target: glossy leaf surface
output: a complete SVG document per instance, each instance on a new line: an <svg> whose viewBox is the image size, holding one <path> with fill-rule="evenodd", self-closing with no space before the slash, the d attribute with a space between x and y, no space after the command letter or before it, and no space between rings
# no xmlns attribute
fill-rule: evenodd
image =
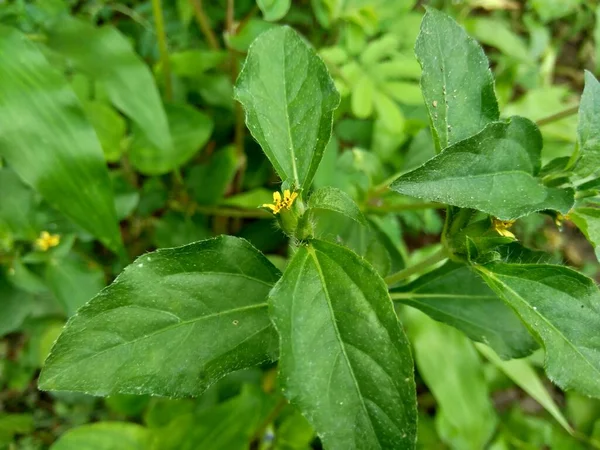
<svg viewBox="0 0 600 450"><path fill-rule="evenodd" d="M227 235L177 248L160 250L142 256L131 265L109 286L83 307L70 319L47 360L40 381L41 389L78 391L98 395L125 393L183 396L199 395L202 391L227 373L277 358L277 336L269 320L266 303L268 292L279 276L278 270L261 254L245 240Z"/></svg>
<svg viewBox="0 0 600 450"><path fill-rule="evenodd" d="M235 96L244 106L246 113L246 123L252 134L259 143L283 181L294 182L297 188L306 188L310 185L331 135L333 111L339 104L339 95L323 62L309 45L293 29L286 27L278 27L261 34L252 44L235 89Z"/></svg>
<svg viewBox="0 0 600 450"><path fill-rule="evenodd" d="M312 241L308 246L300 247L289 264L284 275L270 294L270 314L281 338L280 357L280 381L285 394L302 412L312 424L328 449L342 449L413 448L416 434L416 404L412 362L408 343L395 314L384 282L371 267L355 254L344 247L322 241Z"/></svg>

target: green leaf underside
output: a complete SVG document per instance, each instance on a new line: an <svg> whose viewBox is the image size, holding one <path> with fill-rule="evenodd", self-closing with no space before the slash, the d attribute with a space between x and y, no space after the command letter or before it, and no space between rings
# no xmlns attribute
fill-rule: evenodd
<svg viewBox="0 0 600 450"><path fill-rule="evenodd" d="M295 182L297 188L307 188L312 180L331 135L333 111L339 104L339 95L323 62L309 45L290 27L277 27L260 35L251 46L245 63L236 85L235 97L244 106L246 113L246 124L282 179Z"/></svg>
<svg viewBox="0 0 600 450"><path fill-rule="evenodd" d="M474 450L486 448L486 443L495 429L496 415L490 399L481 362L472 342L460 332L449 326L433 321L424 314L414 310L405 312L407 317L407 332L413 345L416 364L420 374L437 401L436 427L440 436L452 448Z"/></svg>
<svg viewBox="0 0 600 450"><path fill-rule="evenodd" d="M494 90L494 83L487 58L479 44L467 34L463 28L447 15L432 8L428 8L423 20L415 48L416 55L422 67L421 87L431 121L435 141L439 150L479 132L489 123L499 119L499 112Z"/></svg>
<svg viewBox="0 0 600 450"><path fill-rule="evenodd" d="M93 129L87 120L79 101L59 72L52 68L41 52L21 32L5 27L0 27L0 52L3 56L0 71L0 154L23 180L39 192L46 200L76 223L94 235L113 251L119 251L121 243L110 183L102 149Z"/></svg>
<svg viewBox="0 0 600 450"><path fill-rule="evenodd" d="M585 71L585 87L581 99L579 110L578 139L580 158L575 168L577 173L582 176L587 176L597 172L600 168L600 84L591 72Z"/></svg>
<svg viewBox="0 0 600 450"><path fill-rule="evenodd" d="M64 434L51 446L51 450L111 450L117 448L121 450L145 450L152 448L153 440L153 436L149 430L137 424L132 423L114 422L101 422L99 423L89 424L74 428L68 431Z"/></svg>
<svg viewBox="0 0 600 450"><path fill-rule="evenodd" d="M277 355L277 336L269 320L266 301L269 291L280 275L279 271L260 253L245 240L228 235L176 248L161 250L142 256L131 265L109 286L83 307L70 319L47 360L40 379L40 388L46 390L63 390L84 392L95 395L107 395L113 393L148 394L170 396L189 396L198 395L220 378L230 372L275 359Z"/></svg>
<svg viewBox="0 0 600 450"><path fill-rule="evenodd" d="M303 413L313 425L327 449L353 449L414 448L416 432L416 404L413 365L408 343L395 314L384 282L369 265L347 248L315 239L307 246L298 249L280 281L271 292L269 301L271 317L280 335L280 381L285 394Z"/></svg>
<svg viewBox="0 0 600 450"><path fill-rule="evenodd" d="M333 187L322 187L311 194L308 204L309 209L319 209L331 211L341 214L365 226L367 225L366 219L355 202L348 194L341 190Z"/></svg>
<svg viewBox="0 0 600 450"><path fill-rule="evenodd" d="M583 233L594 248L597 259L600 259L600 209L588 207L577 207L569 213L569 218Z"/></svg>
<svg viewBox="0 0 600 450"><path fill-rule="evenodd" d="M466 334L470 339L490 345L503 359L527 357L538 345L514 312L466 265L449 262L443 266L421 277L414 282L391 291L392 298L422 311L434 319L452 326Z"/></svg>
<svg viewBox="0 0 600 450"><path fill-rule="evenodd" d="M497 122L490 124L478 134L453 145L418 168L400 177L391 185L391 189L402 194L432 201L436 201L459 207L476 209L504 220L511 220L539 210L556 210L566 215L574 203L574 192L570 189L551 188L544 186L536 176L540 168L540 153L542 146L542 140L538 128L530 121L520 117L513 117L507 122Z"/></svg>
<svg viewBox="0 0 600 450"><path fill-rule="evenodd" d="M549 265L507 264L496 263L482 267L476 267L485 280L517 313L526 325L545 347L546 353L545 369L550 379L563 389L573 389L586 395L600 397L600 306L600 292L592 280L566 267Z"/></svg>
<svg viewBox="0 0 600 450"><path fill-rule="evenodd" d="M69 17L62 17L48 29L48 46L65 56L74 64L75 68L101 84L113 104L143 130L149 140L162 152L168 154L173 152L173 145L169 128L158 90L151 72L142 59L138 56L125 36L111 26L96 27L83 21Z"/></svg>

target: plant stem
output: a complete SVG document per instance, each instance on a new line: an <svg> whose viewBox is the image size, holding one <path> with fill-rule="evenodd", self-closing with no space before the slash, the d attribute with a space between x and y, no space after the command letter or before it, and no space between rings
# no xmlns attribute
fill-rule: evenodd
<svg viewBox="0 0 600 450"><path fill-rule="evenodd" d="M166 99L170 102L173 98L173 94L171 78L171 70L166 36L163 15L162 11L161 0L152 0L152 8L160 55L164 75L165 95Z"/></svg>
<svg viewBox="0 0 600 450"><path fill-rule="evenodd" d="M214 50L219 50L220 46L218 40L211 27L203 8L202 0L188 0L193 7L196 20L201 31L208 42L209 46Z"/></svg>
<svg viewBox="0 0 600 450"><path fill-rule="evenodd" d="M383 193L388 189L390 184L407 171L403 171L394 174L383 181L383 182L376 186L371 190L371 194L375 196Z"/></svg>
<svg viewBox="0 0 600 450"><path fill-rule="evenodd" d="M396 204L385 204L378 206L367 206L365 212L370 213L381 213L398 212L415 210L432 209L441 209L445 207L443 204L434 202L416 202L418 203Z"/></svg>
<svg viewBox="0 0 600 450"><path fill-rule="evenodd" d="M385 278L385 282L389 285L393 285L415 274L419 273L443 260L447 259L448 255L444 247L442 249L432 255L424 260L410 267L404 269L389 276Z"/></svg>
<svg viewBox="0 0 600 450"><path fill-rule="evenodd" d="M271 213L261 209L237 208L224 206L202 205L194 203L188 206L183 205L178 202L170 202L169 206L174 210L191 214L195 213L199 213L207 215L223 217L242 218L261 218L265 219L274 217Z"/></svg>
<svg viewBox="0 0 600 450"><path fill-rule="evenodd" d="M568 117L577 113L579 109L579 105L574 106L557 113L541 119L537 120L536 123L539 127L562 119Z"/></svg>

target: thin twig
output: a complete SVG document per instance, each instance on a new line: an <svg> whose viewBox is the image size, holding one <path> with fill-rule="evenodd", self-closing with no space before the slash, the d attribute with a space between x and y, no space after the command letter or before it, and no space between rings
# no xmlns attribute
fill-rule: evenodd
<svg viewBox="0 0 600 450"><path fill-rule="evenodd" d="M152 0L152 8L160 55L161 62L164 75L165 92L165 96L168 101L173 100L173 94L171 78L171 71L167 41L161 4L161 0Z"/></svg>
<svg viewBox="0 0 600 450"><path fill-rule="evenodd" d="M203 7L202 0L188 0L193 7L196 20L201 31L205 37L208 42L210 47L214 50L220 50L220 45L218 40L210 25L208 18L205 13Z"/></svg>
<svg viewBox="0 0 600 450"><path fill-rule="evenodd" d="M542 126L562 119L578 113L579 108L579 104L575 106L571 107L552 115L541 119L536 121L537 126Z"/></svg>
<svg viewBox="0 0 600 450"><path fill-rule="evenodd" d="M424 260L412 266L399 271L385 278L385 282L389 285L393 285L401 281L406 279L411 276L422 272L426 269L438 263L443 260L447 259L448 255L444 247L437 252Z"/></svg>

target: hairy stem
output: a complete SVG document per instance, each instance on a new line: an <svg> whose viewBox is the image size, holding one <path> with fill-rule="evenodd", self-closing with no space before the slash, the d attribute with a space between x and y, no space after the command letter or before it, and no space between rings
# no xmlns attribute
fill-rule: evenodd
<svg viewBox="0 0 600 450"><path fill-rule="evenodd" d="M152 8L160 55L161 62L164 75L165 96L168 101L172 101L173 95L171 76L171 70L169 56L162 9L161 0L152 0Z"/></svg>
<svg viewBox="0 0 600 450"><path fill-rule="evenodd" d="M571 107L557 113L541 119L537 120L536 123L539 127L562 119L568 117L577 113L579 109L579 105Z"/></svg>
<svg viewBox="0 0 600 450"><path fill-rule="evenodd" d="M420 273L443 260L447 259L448 255L444 247L440 250L424 260L412 266L399 271L385 278L385 282L389 285L393 285L399 282L408 278L413 275Z"/></svg>

